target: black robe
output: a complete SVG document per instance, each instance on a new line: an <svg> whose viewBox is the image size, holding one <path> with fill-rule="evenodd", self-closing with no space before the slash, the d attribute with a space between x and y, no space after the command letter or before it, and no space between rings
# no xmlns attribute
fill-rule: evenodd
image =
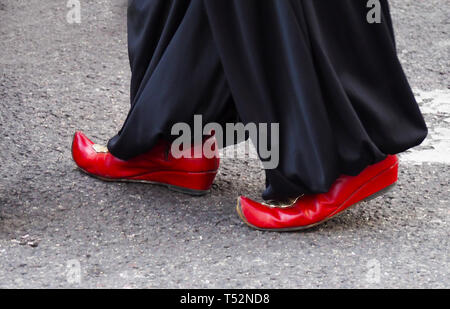
<svg viewBox="0 0 450 309"><path fill-rule="evenodd" d="M262 198L278 200L298 196L303 193L326 192L340 174L356 175L369 165L383 160L387 154L397 154L421 143L427 135L426 126L397 56L393 29L387 1L381 0L381 23L368 23L367 18L369 10L366 0L131 0L128 9L128 27L129 53L132 71L130 112L121 131L109 141L108 147L112 154L125 160L146 152L161 139L172 140L171 128L177 122L192 123L194 115L202 115L204 123L217 122L222 124L230 122L280 123L280 162L277 169L266 170L266 189Z"/></svg>

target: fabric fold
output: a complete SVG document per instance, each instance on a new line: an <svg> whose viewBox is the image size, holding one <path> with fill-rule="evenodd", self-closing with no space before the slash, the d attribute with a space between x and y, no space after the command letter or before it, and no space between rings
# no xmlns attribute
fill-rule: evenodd
<svg viewBox="0 0 450 309"><path fill-rule="evenodd" d="M388 2L381 0L382 24L369 24L366 19L368 10L364 1L268 0L135 0L130 3L128 21L129 49L132 74L131 96L132 106L122 129L108 144L108 149L117 157L127 159L148 151L160 139L172 140L171 125L180 122L192 123L194 115L202 115L205 123L216 122L222 124L231 122L280 124L280 163L277 169L266 170L266 189L262 198L272 200L283 200L304 194L326 192L341 174L356 175L369 165L379 162L389 154L397 154L421 143L427 135L427 128L397 56Z"/></svg>

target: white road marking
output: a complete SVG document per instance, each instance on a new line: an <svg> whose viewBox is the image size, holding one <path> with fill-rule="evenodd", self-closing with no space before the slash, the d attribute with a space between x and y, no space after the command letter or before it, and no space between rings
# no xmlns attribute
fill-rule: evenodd
<svg viewBox="0 0 450 309"><path fill-rule="evenodd" d="M402 162L406 162L411 164L434 163L439 163L450 164L450 90L436 90L430 91L414 90L415 95L421 109L422 113L426 116L429 129L429 135L425 141L419 146L400 155ZM251 142L249 152L245 150L245 143L239 143L236 150L238 154L237 158L249 158L256 159L258 158L256 151ZM225 156L224 150L221 150L221 158L236 158L235 154L233 154L233 146L227 148L228 156Z"/></svg>
<svg viewBox="0 0 450 309"><path fill-rule="evenodd" d="M428 120L429 132L429 137L425 140L423 144L416 148L412 149L401 155L402 161L406 161L415 164L420 164L428 162L433 163L439 163L450 164L450 90L446 89L447 90L438 90L428 91L414 90L417 100L421 107L421 110ZM430 121L430 115L432 116L432 120Z"/></svg>

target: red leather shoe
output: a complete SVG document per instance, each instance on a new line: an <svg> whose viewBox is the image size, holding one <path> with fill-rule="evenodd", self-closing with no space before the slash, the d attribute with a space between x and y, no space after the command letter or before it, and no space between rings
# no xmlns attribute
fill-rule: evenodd
<svg viewBox="0 0 450 309"><path fill-rule="evenodd" d="M338 178L331 188L329 192L321 194L303 195L289 205L279 206L258 203L245 197L239 197L237 208L238 213L245 223L251 227L260 230L284 232L302 230L310 228L320 224L332 218L350 207L364 200L375 198L389 189L398 181L398 160L397 156L388 156L384 161L370 166L357 176L353 177L344 175Z"/></svg>
<svg viewBox="0 0 450 309"><path fill-rule="evenodd" d="M111 181L137 182L164 185L171 189L194 195L202 195L208 193L219 168L219 157L217 152L215 158L210 159L206 158L184 158L178 159L174 158L168 149L167 144L160 143L147 153L127 161L120 160L109 153L106 147L95 144L80 132L75 133L72 148L72 154L75 162L81 170L90 175L103 180ZM212 143L216 143L215 138L211 137L208 141ZM192 149L188 149L184 151L192 151ZM215 151L218 151L216 145Z"/></svg>

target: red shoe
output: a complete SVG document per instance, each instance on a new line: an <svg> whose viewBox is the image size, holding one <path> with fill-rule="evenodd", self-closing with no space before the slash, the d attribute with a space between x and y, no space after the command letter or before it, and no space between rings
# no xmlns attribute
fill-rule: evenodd
<svg viewBox="0 0 450 309"><path fill-rule="evenodd" d="M202 158L187 158L175 159L170 152L167 151L167 144L161 143L147 153L127 161L120 160L109 153L106 147L97 145L92 142L82 132L77 132L74 137L72 148L73 159L80 169L86 173L97 178L108 181L141 182L141 183L160 184L172 189L193 195L202 195L208 193L219 168L219 155L212 159ZM214 141L208 140L215 143L215 138L211 137ZM190 151L193 149L189 149L185 151Z"/></svg>
<svg viewBox="0 0 450 309"><path fill-rule="evenodd" d="M238 198L237 212L246 224L255 229L282 232L302 230L310 228L320 224L332 218L353 205L366 199L372 199L383 193L392 187L398 181L398 160L397 156L388 156L384 161L370 166L357 176L353 177L344 175L338 178L331 188L329 192L321 194L304 195L296 200L290 205L278 206L258 203L245 197Z"/></svg>

